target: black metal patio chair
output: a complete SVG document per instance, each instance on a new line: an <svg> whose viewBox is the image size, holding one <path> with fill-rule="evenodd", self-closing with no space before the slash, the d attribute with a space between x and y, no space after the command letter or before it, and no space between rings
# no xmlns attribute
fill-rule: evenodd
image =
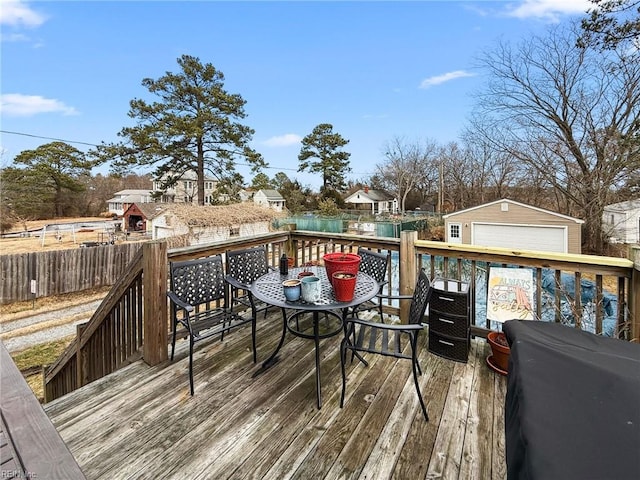
<svg viewBox="0 0 640 480"><path fill-rule="evenodd" d="M252 327L252 337L253 361L256 362L256 339L255 316L245 318L235 313L228 308L228 297L221 254L202 259L174 262L170 262L170 289L167 294L171 302L172 336L171 361L174 357L176 339L178 335L189 337L189 370L190 392L194 395L193 366L193 352L195 343L219 334L222 340L225 333L236 327L251 323ZM185 328L178 332L180 326Z"/></svg>
<svg viewBox="0 0 640 480"><path fill-rule="evenodd" d="M373 299L355 307L353 307L351 312L352 316L358 317L358 313L373 310L377 310L380 316L381 321L383 321L383 297L381 296L383 287L387 284L386 277L388 271L390 260L390 253L382 253L360 247L356 253L362 258L359 267L359 271L370 275L379 285L379 294Z"/></svg>
<svg viewBox="0 0 640 480"><path fill-rule="evenodd" d="M230 286L230 307L233 312L234 306L243 305L250 308L253 316L257 317L258 312L264 311L264 315L266 319L268 309L273 306L257 301L250 292L250 287L253 282L263 275L276 269L269 266L267 256L266 246L259 246L250 248L238 250L229 250L225 253L226 259L226 280Z"/></svg>
<svg viewBox="0 0 640 480"><path fill-rule="evenodd" d="M421 270L412 296L404 295L388 296L384 298L411 299L408 322L407 324L387 324L362 320L352 317L347 318L345 324L345 335L341 343L340 353L341 357L342 387L340 406L343 407L346 387L346 365L347 350L352 352L352 362L354 355L367 366L369 365L360 353L371 353L411 360L415 386L425 419L428 421L428 416L425 404L420 391L418 376L422 374L418 359L418 337L423 328L422 322L432 290L427 275ZM410 353L405 352L406 348L410 348Z"/></svg>

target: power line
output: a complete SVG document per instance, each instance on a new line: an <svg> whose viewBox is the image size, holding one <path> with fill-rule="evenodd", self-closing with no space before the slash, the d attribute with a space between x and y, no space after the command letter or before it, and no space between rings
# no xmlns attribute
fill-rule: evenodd
<svg viewBox="0 0 640 480"><path fill-rule="evenodd" d="M65 142L63 143L77 144L95 147L99 147L101 145L80 141L68 140L57 138L37 135L19 132L8 131L4 130L0 130L0 133L23 136L27 137L47 140ZM294 168L278 167L267 166L261 168L284 171L291 171L301 173L303 173ZM351 175L373 175L373 173L369 172L350 172ZM251 167L254 165L244 163L236 162L236 165Z"/></svg>
<svg viewBox="0 0 640 480"><path fill-rule="evenodd" d="M0 134L1 133L16 135L48 140L64 142L65 143L72 143L85 145L90 146L98 147L99 145L94 144L80 141L67 140L56 138L49 137L30 134L25 133L8 131L4 130L0 130Z"/></svg>

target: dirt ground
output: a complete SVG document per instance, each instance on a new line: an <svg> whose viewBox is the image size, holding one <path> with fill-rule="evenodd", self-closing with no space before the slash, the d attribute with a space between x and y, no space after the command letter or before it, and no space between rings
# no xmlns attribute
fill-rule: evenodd
<svg viewBox="0 0 640 480"><path fill-rule="evenodd" d="M95 228L93 229L82 229L76 230L74 235L69 231L63 231L57 239L55 232L47 232L43 243L40 232L33 233L28 237L0 238L0 254L11 254L26 253L36 251L56 250L78 248L81 243L87 241L109 241L109 236L104 229ZM66 218L51 220L45 220L31 221L27 222L27 230L41 228L45 225L53 223L71 223L102 222L108 220L103 217L77 217L75 218ZM22 225L19 225L7 232L20 232L24 230Z"/></svg>

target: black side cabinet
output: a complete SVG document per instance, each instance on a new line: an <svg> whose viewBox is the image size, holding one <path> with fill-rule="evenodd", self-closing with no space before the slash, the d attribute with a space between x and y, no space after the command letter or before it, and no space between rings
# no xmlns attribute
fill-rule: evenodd
<svg viewBox="0 0 640 480"><path fill-rule="evenodd" d="M445 358L461 362L467 362L470 345L470 299L468 283L456 280L437 278L432 282L433 288L429 305L429 351Z"/></svg>

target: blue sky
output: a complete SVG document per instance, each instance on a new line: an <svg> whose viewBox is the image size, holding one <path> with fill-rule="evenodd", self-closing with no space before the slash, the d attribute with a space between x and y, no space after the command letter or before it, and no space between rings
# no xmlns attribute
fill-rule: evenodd
<svg viewBox="0 0 640 480"><path fill-rule="evenodd" d="M315 189L322 183L317 176L297 172L301 139L320 123L330 123L349 143L344 149L351 153L351 179L364 179L375 171L375 165L383 162L384 145L397 136L409 141L432 140L442 144L457 140L473 105L473 98L486 80L475 66L477 56L501 40L517 42L544 31L551 23L577 20L591 4L586 0L352 2L138 1L29 1L0 0L1 47L1 166L9 166L17 153L52 141L43 137L65 140L85 152L91 144L118 141L117 132L133 123L127 115L130 99L155 100L141 84L142 78L158 78L167 72L179 73L177 58L184 54L195 56L224 72L227 91L240 94L247 102L245 124L256 130L252 144L272 167L264 172L271 176L280 171ZM250 180L247 169L240 167L246 181Z"/></svg>

